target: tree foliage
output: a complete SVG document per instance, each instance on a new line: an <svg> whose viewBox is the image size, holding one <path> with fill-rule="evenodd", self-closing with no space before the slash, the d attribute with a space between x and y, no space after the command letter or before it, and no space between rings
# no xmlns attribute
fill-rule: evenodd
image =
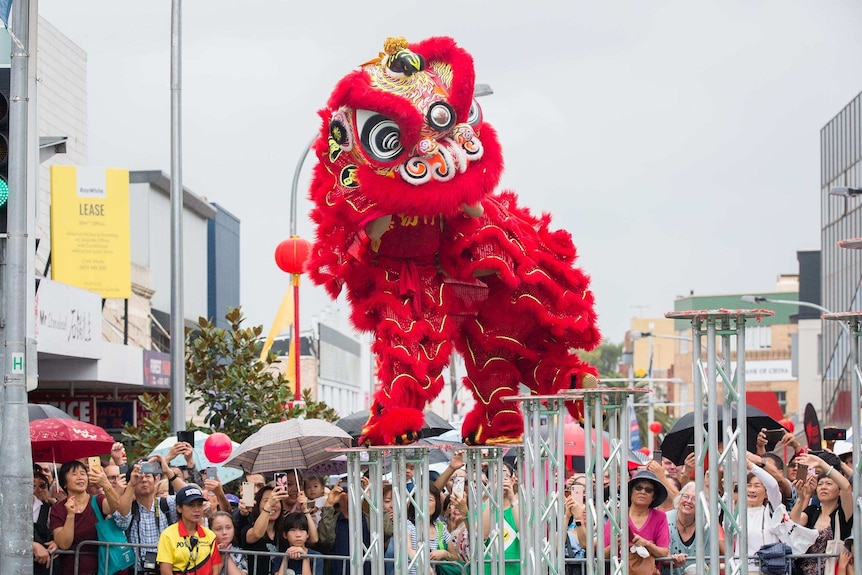
<svg viewBox="0 0 862 575"><path fill-rule="evenodd" d="M604 342L590 352L580 350L578 353L581 359L594 366L599 372L600 378L619 377L618 368L622 354L623 344L616 344L609 342Z"/></svg>
<svg viewBox="0 0 862 575"><path fill-rule="evenodd" d="M228 330L220 328L205 318L199 318L198 329L188 337L186 351L186 378L189 398L198 404L197 414L203 416L205 424L213 429L225 432L235 441L241 442L265 424L295 417L315 417L330 420L338 419L337 413L322 402L311 401L310 389L304 395L305 403L290 405L292 384L277 367L275 354L270 351L262 362L259 356L263 345L261 340L262 326L243 327L244 318L240 308L231 308L225 317L230 325Z"/></svg>
<svg viewBox="0 0 862 575"><path fill-rule="evenodd" d="M186 428L190 430L199 429L205 432L221 431L237 442L241 442L265 424L293 418L312 418L334 421L339 419L338 413L324 402L313 401L310 388L303 389L303 401L294 403L291 382L276 366L277 358L271 351L264 360L260 361L262 326L242 327L244 319L240 308L231 308L225 316L231 329L221 329L205 318L199 318L197 331L187 332L185 360L187 399L198 404L197 415L203 415L204 427L187 422ZM129 461L146 456L162 441L171 435L171 394L144 394L138 397L146 415L134 426L127 424L121 434L128 446Z"/></svg>
<svg viewBox="0 0 862 575"><path fill-rule="evenodd" d="M121 435L127 446L127 455L130 463L147 455L162 441L171 434L171 425L170 410L171 398L170 394L153 394L145 393L137 397L147 415L138 420L137 426L126 423Z"/></svg>

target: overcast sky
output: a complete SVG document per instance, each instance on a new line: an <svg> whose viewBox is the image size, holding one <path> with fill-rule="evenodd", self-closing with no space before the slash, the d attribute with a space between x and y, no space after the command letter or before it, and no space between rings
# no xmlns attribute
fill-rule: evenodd
<svg viewBox="0 0 862 575"><path fill-rule="evenodd" d="M274 247L289 235L289 188L297 161L320 124L316 113L339 78L379 53L387 36L405 36L413 42L432 35L451 35L474 56L478 81L492 85L495 94L482 99L484 118L498 129L506 163L502 186L514 189L533 211L551 211L554 225L570 230L580 254L579 264L591 275L605 339L620 342L633 316L662 316L679 295L772 291L779 273L797 273L796 250L820 248L819 130L862 89L862 3L855 0L572 1L446 0L426 2L242 0L196 0L183 3L183 178L185 186L232 211L242 221L242 305L251 324L269 326L289 280L273 261ZM139 2L111 0L40 0L40 13L88 53L90 165L170 171L170 0ZM329 299L306 280L302 288L303 323L320 314ZM311 239L306 192L310 162L302 169L299 234Z"/></svg>

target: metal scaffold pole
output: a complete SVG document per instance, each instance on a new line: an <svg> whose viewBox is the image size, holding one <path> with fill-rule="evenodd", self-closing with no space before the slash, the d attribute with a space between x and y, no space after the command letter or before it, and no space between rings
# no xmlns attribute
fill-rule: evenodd
<svg viewBox="0 0 862 575"><path fill-rule="evenodd" d="M746 497L739 497L736 503L733 499L734 484L744 482L747 472L747 410L745 397L745 328L747 319L774 315L770 310L698 310L666 313L666 318L692 321L694 406L695 485L697 494L695 538L705 542L706 531L709 527L708 543L696 557L696 572L717 575L722 571L731 575L748 572L747 523ZM723 558L719 550L718 517L723 517L726 544ZM731 354L735 343L736 365L731 362ZM706 351L705 366L703 355L704 347Z"/></svg>
<svg viewBox="0 0 862 575"><path fill-rule="evenodd" d="M853 544L854 572L858 575L862 574L862 540L862 412L862 401L860 397L862 393L862 370L860 370L860 341L862 341L862 311L851 311L841 313L823 314L822 319L848 323L851 335L850 350L850 362L848 367L851 372L850 376L852 448L853 476L851 480L854 508L852 522Z"/></svg>
<svg viewBox="0 0 862 575"><path fill-rule="evenodd" d="M469 564L471 573L490 573L490 575L505 575L505 542L504 538L505 526L504 514L503 465L504 447L495 446L485 447L468 447L465 452L467 475L465 490L468 501L468 512L467 517L469 546L471 553ZM488 511L488 531L485 535L485 522L483 512L486 507ZM485 571L486 562L491 571ZM482 479L487 478L487 483Z"/></svg>
<svg viewBox="0 0 862 575"><path fill-rule="evenodd" d="M383 507L383 483L384 467L389 463L393 479L391 495L393 512L391 537L394 554L392 561L395 575L405 575L414 568L417 573L430 573L430 549L428 543L430 536L428 447L418 446L389 446L347 450L348 468L348 490L351 563L351 573L362 573L364 562L370 562L372 575L383 575L387 518L388 511ZM409 507L414 509L415 516L416 540L415 555L411 558L407 549L413 545L407 527ZM413 491L408 491L404 478L407 464L414 464ZM364 513L367 517L368 542L361 519ZM363 467L367 467L367 474L363 478Z"/></svg>
<svg viewBox="0 0 862 575"><path fill-rule="evenodd" d="M629 427L630 423L627 415L628 397L632 394L652 391L642 388L600 388L583 390L584 404L586 502L587 506L586 542L596 541L595 549L588 542L587 549L587 571L599 575L604 575L606 571L604 548L610 547L610 571L614 574L628 575L629 538L628 521L628 453L631 449ZM608 425L610 450L606 460L602 451L604 423ZM606 522L610 525L609 541L605 541L604 526ZM607 494L605 490L605 477L607 473L609 482Z"/></svg>
<svg viewBox="0 0 862 575"><path fill-rule="evenodd" d="M564 442L566 403L583 397L580 393L550 396L530 396L509 398L520 403L524 416L523 446L518 449L519 491L519 509L521 521L519 531L522 558L521 563L525 575L545 574L558 575L565 572L564 539L566 535L564 496L565 473Z"/></svg>

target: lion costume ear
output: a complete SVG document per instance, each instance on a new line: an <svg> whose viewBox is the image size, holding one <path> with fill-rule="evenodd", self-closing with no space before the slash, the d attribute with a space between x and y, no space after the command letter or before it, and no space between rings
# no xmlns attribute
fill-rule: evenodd
<svg viewBox="0 0 862 575"><path fill-rule="evenodd" d="M475 83L475 74L473 58L450 37L433 37L414 44L410 44L410 50L423 56L429 69L434 69L442 77L451 77L448 100L456 112L458 122L467 122L473 98Z"/></svg>

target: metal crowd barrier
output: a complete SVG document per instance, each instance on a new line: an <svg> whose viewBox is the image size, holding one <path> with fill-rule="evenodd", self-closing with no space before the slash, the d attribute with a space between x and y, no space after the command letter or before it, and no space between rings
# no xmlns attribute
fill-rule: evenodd
<svg viewBox="0 0 862 575"><path fill-rule="evenodd" d="M79 557L83 555L95 555L98 551L92 550L83 550L84 546L96 550L99 546L117 546L137 548L153 548L146 544L112 543L96 541L82 541L72 550L57 550L55 560L51 562L50 575L60 575L59 555L75 555L75 573L66 575L78 575ZM656 565L662 575L677 575L683 573L687 568L696 566L696 556L690 556L683 567L673 567L671 557L656 558ZM822 573L825 560L839 557L834 554L818 553L820 554L793 554L786 557L788 574L794 572L794 561L801 559L816 559L818 564L818 571ZM331 575L351 575L350 556L320 554L302 556L322 561L341 562L342 566L340 573L334 568L330 571ZM588 568L588 558L565 558L565 573L578 575L594 573L595 569ZM259 556L284 559L284 552L275 553L240 549L221 552L223 557L228 554L239 554L249 558ZM470 564L456 561L432 561L430 563L432 567L439 565L449 565L458 569L460 575L468 575ZM143 575L144 571L140 570L135 566L129 569L129 575ZM394 558L383 558L384 565L394 565ZM610 560L603 560L607 570L611 564ZM155 572L158 573L158 566Z"/></svg>
<svg viewBox="0 0 862 575"><path fill-rule="evenodd" d="M73 550L56 550L55 559L51 562L49 570L50 575L79 575L79 558L84 555L95 556L99 546L108 547L112 546L153 549L151 545L141 544L104 542L92 540L81 541ZM323 562L327 560L343 564L340 573L334 566L329 575L351 575L349 556L322 554L311 554L302 556ZM232 549L228 551L221 551L223 559L228 555L242 555L248 558L251 564L251 558L259 556L284 559L286 553L282 552L276 553L238 549ZM437 561L431 560L431 566L442 565L449 565L458 569L461 575L469 575L469 564L456 561ZM70 555L75 557L75 565L73 574L63 573L60 566L59 556ZM143 575L146 571L138 569L136 565L128 569L129 575ZM394 565L395 558L383 558L384 564ZM95 575L107 575L105 572L100 572ZM158 574L158 565L154 573Z"/></svg>

